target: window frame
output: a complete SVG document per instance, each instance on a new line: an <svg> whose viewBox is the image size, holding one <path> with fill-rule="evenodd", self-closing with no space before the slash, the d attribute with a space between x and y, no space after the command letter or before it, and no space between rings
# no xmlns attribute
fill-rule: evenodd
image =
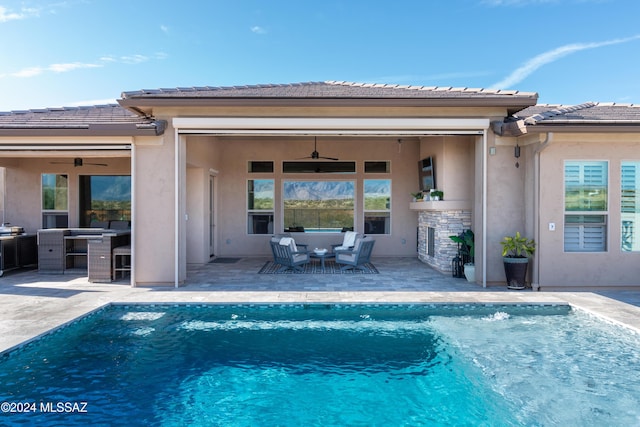
<svg viewBox="0 0 640 427"><path fill-rule="evenodd" d="M358 179L302 179L290 178L290 179L281 179L281 202L282 216L281 221L282 229L286 231L293 229L293 231L297 231L296 227L304 227L304 232L315 233L319 233L336 232L340 232L345 229L355 229L357 208L356 210L357 191ZM345 226L333 228L329 227L325 229L329 231L319 231L320 227L306 227L305 224L294 224L287 226L287 209L285 205L287 200L285 186L290 183L347 183L351 184L353 191L352 200L353 206L351 210L351 217L352 221L350 226Z"/></svg>
<svg viewBox="0 0 640 427"><path fill-rule="evenodd" d="M392 213L392 179L388 178L366 178L362 180L363 192L363 199L362 204L363 208L364 234L385 235L391 235ZM367 181L384 181L388 187L388 199L386 203L387 205L385 209L367 209ZM382 224L382 232L378 232L377 227Z"/></svg>
<svg viewBox="0 0 640 427"><path fill-rule="evenodd" d="M640 160L624 160L620 162L620 248L621 252L628 253L640 252L640 239L638 235L638 226L640 223ZM633 180L625 174L625 167L634 167ZM633 196L626 196L627 191L633 191ZM629 181L633 181L633 187L629 187Z"/></svg>
<svg viewBox="0 0 640 427"><path fill-rule="evenodd" d="M80 174L78 177L78 193L79 198L78 203L78 209L80 225L82 227L89 227L92 220L103 221L110 221L114 220L119 221L132 221L132 202L131 198L132 184L132 178L130 174ZM90 211L94 211L92 205L93 199L90 197L88 198L89 206L83 205L86 201L83 193L85 182L85 180L94 178L95 177L104 177L114 178L114 179L123 177L128 178L129 190L128 209L124 208L116 209L102 209L103 213L103 217L98 216L95 218L84 216L84 210ZM120 211L120 217L110 217L109 211Z"/></svg>
<svg viewBox="0 0 640 427"><path fill-rule="evenodd" d="M273 230L275 214L275 178L261 178L257 179L253 178L246 179L245 199L246 221L246 231L248 235L258 235L273 234L274 230ZM255 181L267 181L271 183L271 209L262 209L250 208L250 203L251 195L255 193ZM267 221L266 228L263 232L256 232L256 230L258 225L257 220L261 220L261 222ZM253 186L250 184L254 182Z"/></svg>
<svg viewBox="0 0 640 427"><path fill-rule="evenodd" d="M65 228L69 226L69 174L65 173L42 173L40 178L41 190L40 194L42 226L43 229L61 227ZM54 195L53 201L55 206L58 198L59 190L60 192L63 188L65 192L65 198L66 205L65 209L46 209L45 204L45 177L52 176L55 183L55 187L46 187L47 188L52 188ZM58 177L64 177L66 181L66 187L58 187ZM62 218L62 222L58 221Z"/></svg>
<svg viewBox="0 0 640 427"><path fill-rule="evenodd" d="M572 160L564 160L563 167L563 222L564 226L563 239L563 248L565 253L599 253L608 252L610 195L610 164L609 160L592 159L588 160ZM602 175L605 200L598 203L604 203L604 210L595 210L574 208L568 209L568 202L567 198L568 190L571 186L567 183L576 182L578 186L584 187L595 184L585 182L587 175L584 169L598 165L604 168ZM579 167L577 180L569 181L568 166ZM597 247L593 244L596 230L602 230ZM582 216L582 221L567 221L570 219L575 220ZM567 240L573 236L574 244ZM587 207L591 208L591 201ZM580 201L584 200L579 196ZM597 192L593 195L597 197Z"/></svg>

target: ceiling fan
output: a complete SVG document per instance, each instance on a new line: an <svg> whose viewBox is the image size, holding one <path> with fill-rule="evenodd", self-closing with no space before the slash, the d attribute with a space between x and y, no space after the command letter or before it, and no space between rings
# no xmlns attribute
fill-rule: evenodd
<svg viewBox="0 0 640 427"><path fill-rule="evenodd" d="M340 160L337 158L320 156L317 150L317 137L314 137L314 150L310 155L310 156L299 158L300 159L315 159L313 160L321 159L337 161Z"/></svg>
<svg viewBox="0 0 640 427"><path fill-rule="evenodd" d="M105 163L94 163L86 162L81 158L74 158L72 162L68 162L54 161L50 162L50 164L73 164L74 167L81 167L84 165L103 166L105 167L109 165Z"/></svg>

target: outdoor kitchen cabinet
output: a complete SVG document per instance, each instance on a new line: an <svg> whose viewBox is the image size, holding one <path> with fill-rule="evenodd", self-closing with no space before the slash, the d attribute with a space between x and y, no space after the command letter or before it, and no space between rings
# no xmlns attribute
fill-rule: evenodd
<svg viewBox="0 0 640 427"><path fill-rule="evenodd" d="M38 231L38 266L39 272L53 274L63 274L66 266L65 245L64 237L71 234L69 230L65 229L46 229Z"/></svg>
<svg viewBox="0 0 640 427"><path fill-rule="evenodd" d="M23 235L0 236L0 277L4 272L37 264L37 242L35 234L21 234Z"/></svg>
<svg viewBox="0 0 640 427"><path fill-rule="evenodd" d="M89 282L108 283L115 279L112 269L112 259L113 249L127 245L129 245L131 240L129 231L123 231L113 230L112 232L104 234L100 236L95 236L88 240L88 278Z"/></svg>

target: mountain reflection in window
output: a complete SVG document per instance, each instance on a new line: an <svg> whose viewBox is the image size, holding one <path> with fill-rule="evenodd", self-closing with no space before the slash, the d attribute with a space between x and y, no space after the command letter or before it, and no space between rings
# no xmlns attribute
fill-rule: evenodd
<svg viewBox="0 0 640 427"><path fill-rule="evenodd" d="M86 176L84 175L79 177L80 209L80 227L88 227L94 221L131 220L131 177L128 175L102 175Z"/></svg>
<svg viewBox="0 0 640 427"><path fill-rule="evenodd" d="M344 229L352 229L354 225L355 185L353 181L284 181L283 186L284 216L284 229L292 231L319 232L339 232Z"/></svg>

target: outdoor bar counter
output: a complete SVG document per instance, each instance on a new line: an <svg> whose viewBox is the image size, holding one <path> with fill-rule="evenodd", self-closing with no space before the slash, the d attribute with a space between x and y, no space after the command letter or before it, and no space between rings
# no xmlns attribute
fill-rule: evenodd
<svg viewBox="0 0 640 427"><path fill-rule="evenodd" d="M111 282L113 277L112 266L112 252L115 247L129 245L131 241L131 230L92 228L55 228L38 230L38 268L40 273L57 274L63 274L69 271L75 272L86 269L89 282Z"/></svg>

